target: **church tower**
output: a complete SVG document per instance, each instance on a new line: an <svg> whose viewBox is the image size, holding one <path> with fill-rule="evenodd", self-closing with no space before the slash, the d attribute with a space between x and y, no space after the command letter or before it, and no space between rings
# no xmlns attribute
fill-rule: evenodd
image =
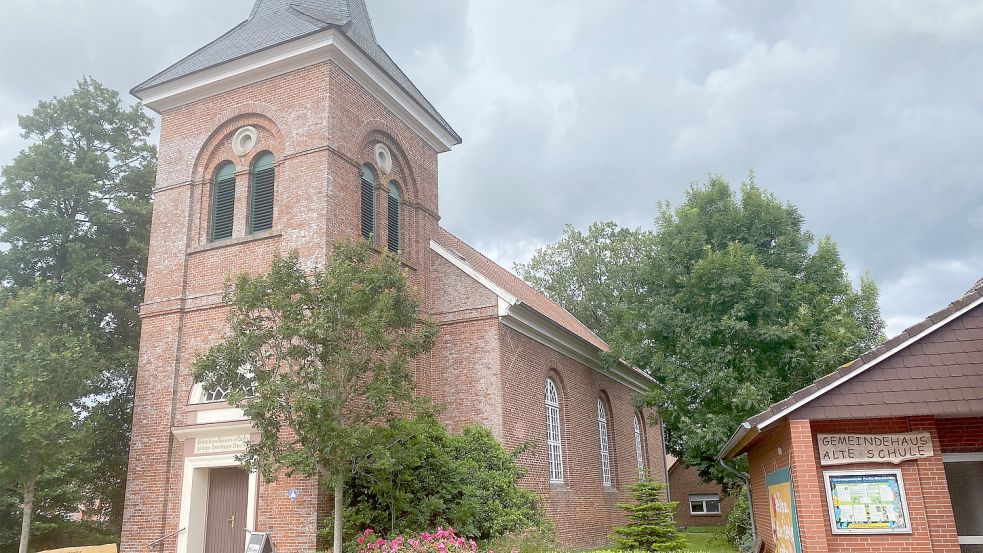
<svg viewBox="0 0 983 553"><path fill-rule="evenodd" d="M313 482L289 477L270 485L239 469L234 457L252 433L249 421L223 401L225 390L203 390L193 384L189 369L197 355L222 338L226 311L220 300L225 280L236 272L263 273L275 254L296 250L309 266L322 265L335 240L365 236L377 250L399 250L411 279L420 290L428 288L430 240L438 228L437 156L462 140L377 43L364 0L257 0L248 18L217 39L134 88L131 92L162 117L146 295L141 311L143 324L121 552L231 553L242 550L247 531L272 532L279 553L314 552L320 511L327 507Z"/></svg>
<svg viewBox="0 0 983 553"><path fill-rule="evenodd" d="M538 494L564 548L599 546L624 518L617 505L629 500L630 485L646 474L659 481L665 478L664 449L657 414L636 408L632 398L654 385L649 375L624 363L603 363L608 345L571 314L439 225L437 156L462 140L377 43L364 0L257 0L246 21L133 89L132 93L161 115L160 145L136 391L121 553L239 553L249 532L270 532L279 553L310 553L331 503L314 482L296 477L266 483L240 469L235 457L256 434L242 411L228 406L224 389L202 389L191 377L192 362L225 334L227 309L221 301L226 280L237 273L264 273L275 255L296 250L307 267L322 266L336 241L361 237L377 251L395 250L429 317L441 327L436 348L413 363L417 391L446 406L442 421L451 429L483 424L509 451L532 444L518 461L527 472L520 483Z"/></svg>

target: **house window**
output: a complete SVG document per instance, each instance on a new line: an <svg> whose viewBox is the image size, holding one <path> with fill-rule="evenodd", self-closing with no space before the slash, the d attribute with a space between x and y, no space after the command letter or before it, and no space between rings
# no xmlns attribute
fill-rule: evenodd
<svg viewBox="0 0 983 553"><path fill-rule="evenodd" d="M555 483L564 483L560 422L560 406L558 392L555 382L548 378L545 382L545 400L547 431L547 440L549 460L550 482Z"/></svg>
<svg viewBox="0 0 983 553"><path fill-rule="evenodd" d="M610 463L607 422L607 414L602 400L598 398L597 405L597 413L599 437L602 484L609 487L612 483Z"/></svg>
<svg viewBox="0 0 983 553"><path fill-rule="evenodd" d="M719 494L695 494L689 496L690 515L720 515L720 499Z"/></svg>
<svg viewBox="0 0 983 553"><path fill-rule="evenodd" d="M274 204L274 188L275 174L273 153L265 152L257 157L253 165L251 178L252 182L250 193L250 233L272 229Z"/></svg>
<svg viewBox="0 0 983 553"><path fill-rule="evenodd" d="M644 457L641 426L638 414L636 413L633 419L633 426L637 468L640 480L644 480L645 476L645 462Z"/></svg>
<svg viewBox="0 0 983 553"><path fill-rule="evenodd" d="M389 183L389 188L387 206L388 230L388 249L393 252L398 252L400 249L401 209L401 194L398 185L394 180Z"/></svg>
<svg viewBox="0 0 983 553"><path fill-rule="evenodd" d="M230 162L224 162L216 172L212 190L211 223L211 240L218 240L231 237L233 229L235 191L235 165Z"/></svg>
<svg viewBox="0 0 983 553"><path fill-rule="evenodd" d="M371 239L375 233L375 195L376 179L374 169L367 164L362 166L361 175L361 200L360 205L361 225L361 234L364 238Z"/></svg>

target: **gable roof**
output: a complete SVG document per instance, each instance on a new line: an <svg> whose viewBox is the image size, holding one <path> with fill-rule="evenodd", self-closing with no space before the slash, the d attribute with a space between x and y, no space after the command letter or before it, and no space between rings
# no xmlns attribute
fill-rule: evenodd
<svg viewBox="0 0 983 553"><path fill-rule="evenodd" d="M809 385L797 391L787 398L773 404L767 409L747 419L735 432L719 454L717 458L727 458L738 455L759 434L781 419L869 370L983 304L983 278L964 295L920 322L905 329L901 333Z"/></svg>
<svg viewBox="0 0 983 553"><path fill-rule="evenodd" d="M377 42L364 0L256 0L248 18L219 37L133 88L130 93L139 96L139 92L204 70L234 60L328 29L337 29L363 52L418 104L460 143L461 139L456 133Z"/></svg>

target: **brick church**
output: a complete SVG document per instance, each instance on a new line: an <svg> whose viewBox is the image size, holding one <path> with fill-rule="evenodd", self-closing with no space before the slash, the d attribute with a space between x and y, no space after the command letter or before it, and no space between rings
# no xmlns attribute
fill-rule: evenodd
<svg viewBox="0 0 983 553"><path fill-rule="evenodd" d="M644 373L625 365L610 369L599 361L608 346L570 314L440 226L437 157L462 140L377 43L364 0L257 0L246 21L131 90L162 118L145 302L121 549L123 553L241 553L248 531L269 532L280 553L309 553L316 549L316 533L330 509L330 498L313 481L286 477L270 485L238 467L235 456L255 434L249 421L223 400L226 389L203 389L192 381L190 367L196 356L223 337L226 313L221 294L229 274L263 272L275 254L296 250L309 266L322 265L338 239L362 237L377 251L396 251L429 316L441 325L438 346L414 366L418 392L448 406L444 420L452 430L467 424L485 424L508 449L530 441L535 446L520 459L528 472L522 483L539 494L565 548L600 544L622 518L616 507L643 470L662 481L665 471L661 428L654 413L637 411L630 398L653 383Z"/></svg>

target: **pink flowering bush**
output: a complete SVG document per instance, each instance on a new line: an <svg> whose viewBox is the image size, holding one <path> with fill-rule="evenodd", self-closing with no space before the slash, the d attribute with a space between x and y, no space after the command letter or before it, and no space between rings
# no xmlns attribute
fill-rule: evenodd
<svg viewBox="0 0 983 553"><path fill-rule="evenodd" d="M425 532L411 537L397 536L387 540L374 534L371 529L367 529L356 538L356 552L361 553L478 553L478 548L476 542L456 535L453 529L438 528L436 533Z"/></svg>

